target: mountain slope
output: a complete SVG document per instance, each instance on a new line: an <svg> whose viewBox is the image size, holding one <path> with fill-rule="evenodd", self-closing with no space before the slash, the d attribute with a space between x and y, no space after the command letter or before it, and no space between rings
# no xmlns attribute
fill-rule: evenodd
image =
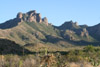
<svg viewBox="0 0 100 67"><path fill-rule="evenodd" d="M24 50L25 55L27 52L27 54L30 53L31 53L31 52L18 44L17 44L13 41L12 41L5 39L0 39L0 54L6 55L7 54L15 54L22 55L23 53L23 48Z"/></svg>

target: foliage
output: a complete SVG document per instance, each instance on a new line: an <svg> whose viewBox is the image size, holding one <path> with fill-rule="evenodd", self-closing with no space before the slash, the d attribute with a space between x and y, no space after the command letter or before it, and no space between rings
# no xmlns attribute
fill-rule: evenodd
<svg viewBox="0 0 100 67"><path fill-rule="evenodd" d="M82 63L84 66L84 61L86 65L87 62L87 64L90 63L91 65L96 67L100 65L100 59L99 61L100 57L100 48L95 47L90 45L89 45L85 47L84 48L79 50L80 49L75 49L67 51L55 51L57 52L53 51L51 52L46 48L44 46L44 51L38 52L35 53L37 54L33 54L27 55L29 54L25 55L27 54L20 56L11 54L7 55L0 55L0 58L4 57L3 60L0 60L0 66L7 67L35 67L33 66L37 67L41 66L42 67L64 67L68 66L67 67L71 65L72 62L77 63L81 65Z"/></svg>

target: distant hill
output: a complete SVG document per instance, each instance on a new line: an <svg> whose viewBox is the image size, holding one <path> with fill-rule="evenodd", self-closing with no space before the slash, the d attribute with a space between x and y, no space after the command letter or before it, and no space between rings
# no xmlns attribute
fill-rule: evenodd
<svg viewBox="0 0 100 67"><path fill-rule="evenodd" d="M7 39L14 41L19 44L22 45L30 44L34 43L35 44L39 43L44 45L44 44L48 46L49 47L50 45L55 47L62 48L60 47L64 48L73 46L78 45L87 45L91 44L96 45L98 44L99 46L100 37L99 39L100 33L99 35L100 31L99 29L100 25L100 24L90 27L86 25L78 25L78 23L76 22L71 21L67 21L63 24L60 26L55 26L49 23L47 18L46 17L42 18L40 13L36 13L36 12L37 11L33 10L26 13L23 13L19 12L16 17L16 18L10 20L5 22L5 23L0 24L0 38Z"/></svg>

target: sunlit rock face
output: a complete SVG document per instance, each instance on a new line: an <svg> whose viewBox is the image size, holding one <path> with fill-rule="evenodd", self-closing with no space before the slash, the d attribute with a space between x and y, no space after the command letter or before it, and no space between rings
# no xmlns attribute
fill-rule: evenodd
<svg viewBox="0 0 100 67"><path fill-rule="evenodd" d="M41 20L48 26L48 19L45 17Z"/></svg>
<svg viewBox="0 0 100 67"><path fill-rule="evenodd" d="M20 19L24 16L23 15L20 11L17 15L17 18Z"/></svg>
<svg viewBox="0 0 100 67"><path fill-rule="evenodd" d="M22 13L20 12L18 13L16 18L18 18L16 19L21 21L19 22L24 22L22 21L29 22L33 22L37 23L35 22L40 23L45 23L48 27L48 19L46 17L42 18L41 19L41 14L40 13L36 13L36 10L32 10L26 13Z"/></svg>
<svg viewBox="0 0 100 67"><path fill-rule="evenodd" d="M84 36L87 37L89 36L88 32L85 27L81 32L81 36L84 37Z"/></svg>

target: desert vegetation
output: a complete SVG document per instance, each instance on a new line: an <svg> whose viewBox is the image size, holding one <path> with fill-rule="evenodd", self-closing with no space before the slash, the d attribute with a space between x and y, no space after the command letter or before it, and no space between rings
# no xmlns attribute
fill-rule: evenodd
<svg viewBox="0 0 100 67"><path fill-rule="evenodd" d="M83 67L81 66L86 67L99 67L100 65L100 59L99 61L100 57L100 49L99 47L95 47L91 45L90 45L88 46L87 46L82 49L75 49L68 51L51 51L53 52L47 51L49 50L45 48L44 51L40 52L38 52L30 54L25 54L23 53L22 55L8 54L5 55L1 54L0 57L0 67L75 67L73 66L79 67Z"/></svg>

